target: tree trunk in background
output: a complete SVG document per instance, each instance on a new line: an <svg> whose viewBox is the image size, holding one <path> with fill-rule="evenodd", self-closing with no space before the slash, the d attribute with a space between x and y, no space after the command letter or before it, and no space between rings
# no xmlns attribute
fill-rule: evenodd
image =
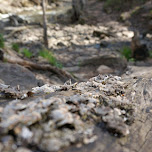
<svg viewBox="0 0 152 152"><path fill-rule="evenodd" d="M48 47L48 43L47 30L47 24L46 11L46 0L42 0L42 4L43 16L43 32L44 44L47 49Z"/></svg>
<svg viewBox="0 0 152 152"><path fill-rule="evenodd" d="M78 21L79 20L81 16L84 12L86 5L86 0L72 0L73 15L72 18L73 21Z"/></svg>

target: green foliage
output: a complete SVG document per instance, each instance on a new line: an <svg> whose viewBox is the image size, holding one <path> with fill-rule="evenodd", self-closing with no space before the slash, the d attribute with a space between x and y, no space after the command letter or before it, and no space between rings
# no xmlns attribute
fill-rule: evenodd
<svg viewBox="0 0 152 152"><path fill-rule="evenodd" d="M19 46L20 45L16 43L12 43L12 49L17 52L19 53L20 49Z"/></svg>
<svg viewBox="0 0 152 152"><path fill-rule="evenodd" d="M135 59L133 58L131 58L130 57L129 62L135 62Z"/></svg>
<svg viewBox="0 0 152 152"><path fill-rule="evenodd" d="M149 53L150 58L152 58L152 50L150 50Z"/></svg>
<svg viewBox="0 0 152 152"><path fill-rule="evenodd" d="M30 58L32 57L32 53L26 48L24 48L21 52L25 57Z"/></svg>
<svg viewBox="0 0 152 152"><path fill-rule="evenodd" d="M4 38L2 34L0 34L0 48L4 48L5 46Z"/></svg>
<svg viewBox="0 0 152 152"><path fill-rule="evenodd" d="M132 52L131 48L130 48L126 46L125 45L121 51L122 55L129 61L133 60L132 56Z"/></svg>
<svg viewBox="0 0 152 152"><path fill-rule="evenodd" d="M47 59L48 62L53 65L59 68L62 68L62 64L58 62L56 58L54 57L53 53L47 50L48 49L44 49L40 51L39 54L41 56L46 59Z"/></svg>

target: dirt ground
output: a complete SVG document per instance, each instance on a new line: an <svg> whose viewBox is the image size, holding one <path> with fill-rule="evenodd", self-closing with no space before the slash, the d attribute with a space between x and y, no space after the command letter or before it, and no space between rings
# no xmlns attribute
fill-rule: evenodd
<svg viewBox="0 0 152 152"><path fill-rule="evenodd" d="M139 30L146 36L142 41L146 44L150 51L152 50L151 37L151 31L149 26L151 20L149 20L150 1L146 3L140 8L137 4L132 6L131 11L129 5L125 8L124 8L123 12L111 10L115 12L110 12L105 11L104 2L99 1L90 0L87 5L88 5L84 19L85 24L81 24L77 23L73 24L69 24L70 22L70 10L65 14L60 14L55 17L53 17L54 21L48 19L48 34L49 46L50 50L54 52L55 57L62 63L64 69L74 74L78 79L82 81L86 80L91 77L100 74L115 74L119 75L123 73L126 69L126 67L122 68L119 66L115 67L113 62L106 64L102 62L102 56L100 62L96 63L96 59L100 56L106 55L110 56L114 54L115 58L119 59L118 54L122 51L125 46L130 47L131 37L132 39L134 28ZM20 23L18 27L11 24L7 18L1 24L1 28L4 32L4 36L6 41L6 45L11 47L12 43L16 43L22 48L27 48L33 53L32 61L38 61L39 64L48 62L38 56L39 52L43 46L43 30L40 24L25 25L24 23ZM49 83L63 83L60 79L48 72L44 72L33 70L37 78L44 80ZM62 10L68 3L69 7L71 1L65 1L65 6L59 3ZM124 14L128 14L129 18L121 19L121 18ZM150 65L149 60L148 63L142 62L138 65ZM23 12L22 15L27 17L30 14ZM101 36L98 36L93 33L97 32L101 34ZM90 60L89 62L95 62L91 64L85 64ZM139 7L137 12L135 11L137 6ZM22 7L19 7L20 11L18 13L22 11ZM33 9L40 9L39 6ZM122 61L117 63L121 65ZM123 60L124 64L127 61ZM148 24L144 24L148 21ZM35 18L33 16L33 21ZM58 12L58 9L55 10ZM26 6L23 10L25 10Z"/></svg>

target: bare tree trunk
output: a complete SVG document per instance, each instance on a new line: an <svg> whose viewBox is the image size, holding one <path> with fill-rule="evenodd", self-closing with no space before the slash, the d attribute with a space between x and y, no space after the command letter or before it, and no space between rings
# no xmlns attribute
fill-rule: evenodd
<svg viewBox="0 0 152 152"><path fill-rule="evenodd" d="M72 0L73 15L72 18L73 21L78 21L83 14L86 8L86 6L87 0Z"/></svg>
<svg viewBox="0 0 152 152"><path fill-rule="evenodd" d="M48 49L48 43L47 30L47 24L46 11L46 0L42 0L42 4L43 16L43 34L44 40L44 44Z"/></svg>

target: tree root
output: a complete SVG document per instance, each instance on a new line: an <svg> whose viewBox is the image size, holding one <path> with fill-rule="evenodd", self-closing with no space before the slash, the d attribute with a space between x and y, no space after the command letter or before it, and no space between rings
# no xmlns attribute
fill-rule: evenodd
<svg viewBox="0 0 152 152"><path fill-rule="evenodd" d="M19 58L19 57L10 51L9 50L5 50L6 51L4 52L1 48L0 53L0 60L6 61L13 64L18 64L30 69L42 70L46 71L50 71L55 74L56 74L60 77L65 81L69 79L70 79L75 82L76 80L76 78L75 78L69 73L68 72L58 68L49 64L44 64L34 63L34 62ZM7 52L6 54L5 52Z"/></svg>

